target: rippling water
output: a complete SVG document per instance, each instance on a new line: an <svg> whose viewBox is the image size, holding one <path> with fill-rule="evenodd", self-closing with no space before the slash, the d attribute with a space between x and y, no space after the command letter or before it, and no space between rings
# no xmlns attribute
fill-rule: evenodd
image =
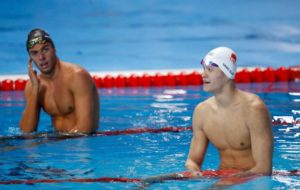
<svg viewBox="0 0 300 190"><path fill-rule="evenodd" d="M127 177L134 178L147 177L160 174L172 173L185 170L184 163L187 157L190 142L192 135L192 131L181 131L183 132L127 134L112 136L103 136L72 139L46 139L42 138L30 140L4 140L0 138L0 181L19 179L27 180L34 179L58 179L112 177ZM124 88L100 89L101 99L101 131L123 130L143 127L160 128L168 126L186 127L191 125L193 110L196 104L210 96L210 94L203 92L200 87L178 87L174 88ZM245 90L257 93L266 103L272 115L274 125L273 129L275 145L274 149L273 168L277 171L281 170L288 171L300 168L299 158L300 152L300 127L299 123L300 103L300 88L297 82L291 83L281 83L239 84L239 87ZM24 106L23 92L10 91L12 92L0 92L0 120L2 124L0 130L0 136L14 135L19 134L18 122ZM232 189L300 189L300 177L276 175L257 179L242 185L238 185ZM59 183L48 184L43 183L32 185L24 185L28 189L40 188L45 189L133 189L137 184L131 183ZM202 180L174 181L154 184L150 189L205 189L212 185L217 179L200 179ZM204 165L204 169L217 169L219 161L218 154L214 147L209 146ZM48 117L42 112L39 131L53 131ZM14 189L23 187L23 185L0 185L1 189Z"/></svg>

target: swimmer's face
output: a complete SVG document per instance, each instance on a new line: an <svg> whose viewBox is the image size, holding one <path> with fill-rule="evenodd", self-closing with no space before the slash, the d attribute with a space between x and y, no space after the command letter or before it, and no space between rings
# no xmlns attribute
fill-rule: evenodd
<svg viewBox="0 0 300 190"><path fill-rule="evenodd" d="M203 72L202 76L203 80L203 90L209 92L213 92L211 93L217 92L220 90L222 90L222 88L224 85L229 79L222 71L219 67L215 66L211 66L207 67L204 66L203 68Z"/></svg>
<svg viewBox="0 0 300 190"><path fill-rule="evenodd" d="M29 55L34 62L35 64L41 72L41 73L46 74L51 74L54 70L57 58L56 57L55 50L51 43L49 42L45 42L47 43L38 43L28 50Z"/></svg>

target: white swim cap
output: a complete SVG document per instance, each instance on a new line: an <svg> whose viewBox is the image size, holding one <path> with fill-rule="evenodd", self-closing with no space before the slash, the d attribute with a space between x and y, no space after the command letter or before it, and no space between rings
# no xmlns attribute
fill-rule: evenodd
<svg viewBox="0 0 300 190"><path fill-rule="evenodd" d="M206 66L210 65L212 63L218 65L218 66L224 73L228 78L233 79L235 75L237 67L236 61L237 59L236 53L231 49L226 47L219 47L212 50L204 57L203 62Z"/></svg>

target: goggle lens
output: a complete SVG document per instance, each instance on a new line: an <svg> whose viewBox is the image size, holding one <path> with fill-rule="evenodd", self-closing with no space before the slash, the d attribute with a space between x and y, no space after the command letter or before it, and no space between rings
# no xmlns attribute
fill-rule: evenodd
<svg viewBox="0 0 300 190"><path fill-rule="evenodd" d="M29 41L27 45L28 48L32 48L33 47L37 44L44 44L48 41L44 38L38 37L39 38L35 38Z"/></svg>
<svg viewBox="0 0 300 190"><path fill-rule="evenodd" d="M217 67L219 66L215 63L211 61L210 60L207 64L202 58L201 63L201 64L203 68L208 68Z"/></svg>

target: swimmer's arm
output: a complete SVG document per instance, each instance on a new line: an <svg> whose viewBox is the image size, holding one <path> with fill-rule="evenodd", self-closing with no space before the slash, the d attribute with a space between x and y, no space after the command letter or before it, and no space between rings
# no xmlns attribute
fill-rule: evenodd
<svg viewBox="0 0 300 190"><path fill-rule="evenodd" d="M252 174L257 174L270 175L272 172L272 168L273 146L273 135L271 118L267 108L265 104L261 100L257 102L251 109L249 115L247 124L248 124L250 132L252 152L256 165L248 171L249 174L254 173Z"/></svg>
<svg viewBox="0 0 300 190"><path fill-rule="evenodd" d="M90 76L86 71L82 70L83 71L80 71L72 77L72 81L70 81L70 86L74 97L75 107L76 124L72 128L69 132L74 133L89 133L93 132L95 123L94 124L93 118L94 120L94 114L98 114L94 108L93 104L98 104L98 99L95 98L93 92L94 84L91 77Z"/></svg>
<svg viewBox="0 0 300 190"><path fill-rule="evenodd" d="M195 110L193 116L193 137L191 141L189 154L185 164L186 168L191 171L197 176L197 171L198 173L201 169L202 164L204 160L205 155L208 145L208 140L204 132L201 127L201 122L199 117L200 115L205 113L201 113L201 109L199 108L202 107L198 105Z"/></svg>
<svg viewBox="0 0 300 190"><path fill-rule="evenodd" d="M27 133L36 131L38 125L40 112L40 107L38 102L39 82L37 75L37 74L32 68L32 61L33 60L29 59L28 66L28 72L30 79L30 81L26 84L24 92L25 94L26 106L19 124L20 128L22 131Z"/></svg>

